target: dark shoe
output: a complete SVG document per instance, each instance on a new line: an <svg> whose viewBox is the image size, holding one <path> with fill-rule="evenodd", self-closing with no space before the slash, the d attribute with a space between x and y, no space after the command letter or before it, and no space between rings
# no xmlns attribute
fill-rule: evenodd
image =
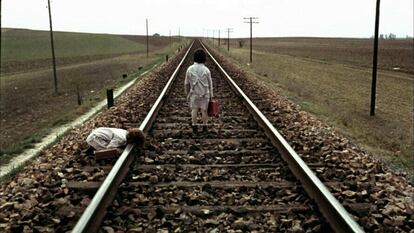
<svg viewBox="0 0 414 233"><path fill-rule="evenodd" d="M208 129L206 125L205 126L204 124L202 129L204 133L208 132Z"/></svg>
<svg viewBox="0 0 414 233"><path fill-rule="evenodd" d="M197 133L198 129L196 125L193 125L192 127L193 133Z"/></svg>
<svg viewBox="0 0 414 233"><path fill-rule="evenodd" d="M87 155L93 155L95 150L93 147L90 146L85 150L82 152L85 153Z"/></svg>

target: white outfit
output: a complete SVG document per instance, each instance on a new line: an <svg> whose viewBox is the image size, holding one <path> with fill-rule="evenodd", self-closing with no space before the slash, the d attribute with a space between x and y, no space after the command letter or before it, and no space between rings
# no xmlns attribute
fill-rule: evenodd
<svg viewBox="0 0 414 233"><path fill-rule="evenodd" d="M185 82L185 86L190 85L190 89L188 92L187 99L192 109L199 109L206 110L208 105L209 100L213 95L213 89L211 75L210 71L203 63L195 63L188 68L186 73Z"/></svg>
<svg viewBox="0 0 414 233"><path fill-rule="evenodd" d="M99 127L101 128L94 129L89 136L88 136L86 140L88 144L97 150L101 150L105 149L116 148L126 145L127 139L126 140L127 130L117 128L113 128Z"/></svg>

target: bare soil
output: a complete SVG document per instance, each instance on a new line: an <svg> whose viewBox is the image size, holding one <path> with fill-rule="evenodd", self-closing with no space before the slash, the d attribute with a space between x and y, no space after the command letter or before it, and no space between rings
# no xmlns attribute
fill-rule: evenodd
<svg viewBox="0 0 414 233"><path fill-rule="evenodd" d="M0 137L0 147L3 155L12 152L20 141L30 138L39 133L40 129L53 127L69 120L80 113L85 112L91 104L103 98L107 88L113 88L128 80L122 77L123 74L132 74L138 72L141 67L148 67L156 62L158 58L154 57L146 60L143 55L134 54L136 55L125 55L109 59L106 59L62 67L57 70L59 96L54 95L53 74L50 69L5 76L1 77L1 99L0 104L2 133ZM79 88L80 94L84 105L78 106L77 95L77 85ZM35 66L38 70L44 63L44 61L35 62ZM81 62L84 58L73 58L72 62Z"/></svg>
<svg viewBox="0 0 414 233"><path fill-rule="evenodd" d="M7 75L32 71L40 69L49 69L52 65L52 61L51 57L46 59L36 59L30 60L16 61L6 62L2 64L1 69L1 75ZM56 65L60 67L68 65L84 63L89 62L120 56L122 54L109 54L105 55L92 55L88 56L66 57L56 59Z"/></svg>

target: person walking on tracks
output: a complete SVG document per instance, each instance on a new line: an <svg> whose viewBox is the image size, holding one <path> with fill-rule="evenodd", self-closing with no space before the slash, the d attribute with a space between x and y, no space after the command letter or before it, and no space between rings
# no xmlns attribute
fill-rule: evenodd
<svg viewBox="0 0 414 233"><path fill-rule="evenodd" d="M197 132L197 116L199 111L201 110L202 118L202 124L203 132L207 132L207 122L208 118L207 111L209 100L214 97L213 94L213 85L211 77L211 73L209 69L205 66L206 58L206 53L201 49L199 49L194 52L194 64L189 67L186 72L185 81L185 92L187 96L191 110L192 121L191 122L193 133Z"/></svg>

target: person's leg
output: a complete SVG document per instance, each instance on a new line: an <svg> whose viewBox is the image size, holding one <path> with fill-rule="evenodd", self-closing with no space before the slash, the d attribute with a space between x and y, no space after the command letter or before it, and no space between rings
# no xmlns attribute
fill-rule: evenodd
<svg viewBox="0 0 414 233"><path fill-rule="evenodd" d="M203 131L203 132L207 132L208 113L208 108L209 98L204 98L206 99L203 99L201 112L202 112Z"/></svg>
<svg viewBox="0 0 414 233"><path fill-rule="evenodd" d="M201 109L202 115L202 119L203 125L207 125L208 117L207 111L208 110L204 109L202 111Z"/></svg>
<svg viewBox="0 0 414 233"><path fill-rule="evenodd" d="M197 131L197 124L196 126L197 121L197 117L198 109L194 108L194 110L193 108L191 112L192 122L192 129L195 134Z"/></svg>
<svg viewBox="0 0 414 233"><path fill-rule="evenodd" d="M192 109L191 114L192 120L192 124L194 127L197 123L197 117L198 109Z"/></svg>
<svg viewBox="0 0 414 233"><path fill-rule="evenodd" d="M203 128L203 132L207 132L208 128L207 130L207 125L208 117L207 110L202 110L202 114Z"/></svg>
<svg viewBox="0 0 414 233"><path fill-rule="evenodd" d="M189 100L189 106L191 110L189 111L191 111L190 126L194 126L196 124L197 118L196 106L195 99L194 97L190 97Z"/></svg>

